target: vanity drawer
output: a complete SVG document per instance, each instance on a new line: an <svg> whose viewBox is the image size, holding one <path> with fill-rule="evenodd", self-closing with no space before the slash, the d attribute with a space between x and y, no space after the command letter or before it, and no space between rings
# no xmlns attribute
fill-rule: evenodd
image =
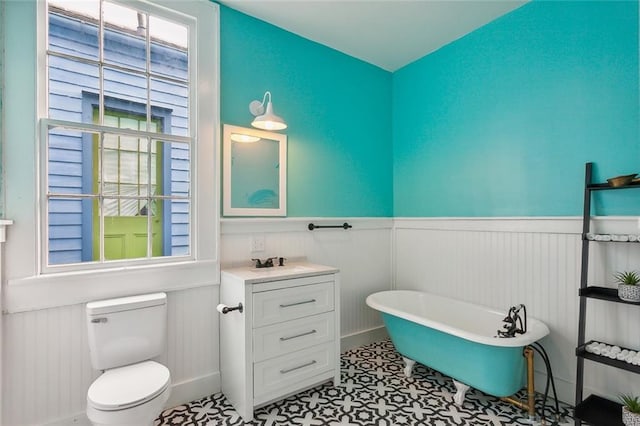
<svg viewBox="0 0 640 426"><path fill-rule="evenodd" d="M307 382L316 376L332 371L336 366L335 342L330 342L254 364L254 402L258 403L275 398L290 392L291 387Z"/></svg>
<svg viewBox="0 0 640 426"><path fill-rule="evenodd" d="M275 290L253 293L253 327L259 327L299 318L334 310L334 283L331 281L316 284L292 287Z"/></svg>
<svg viewBox="0 0 640 426"><path fill-rule="evenodd" d="M255 329L253 339L254 361L257 362L272 358L305 348L327 342L333 341L335 337L335 328L334 311L281 323Z"/></svg>

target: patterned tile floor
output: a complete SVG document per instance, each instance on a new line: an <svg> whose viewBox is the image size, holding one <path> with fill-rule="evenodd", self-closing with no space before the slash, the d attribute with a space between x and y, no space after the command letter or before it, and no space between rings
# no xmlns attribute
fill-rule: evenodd
<svg viewBox="0 0 640 426"><path fill-rule="evenodd" d="M245 423L222 394L218 394L164 411L156 421L155 426L186 425L200 426L229 425L244 425L267 426L284 425L325 426L379 426L432 425L438 426L461 425L481 426L528 425L527 415L511 405L475 390L468 391L462 408L453 403L454 388L451 379L416 363L412 378L406 378L403 373L404 364L389 340L357 348L344 353L341 358L341 386L336 388L329 382L270 405L257 409L254 421ZM565 404L560 405L562 417L560 423L547 420L535 424L560 425L571 425L571 408ZM553 419L551 404L548 400L546 411L547 419Z"/></svg>

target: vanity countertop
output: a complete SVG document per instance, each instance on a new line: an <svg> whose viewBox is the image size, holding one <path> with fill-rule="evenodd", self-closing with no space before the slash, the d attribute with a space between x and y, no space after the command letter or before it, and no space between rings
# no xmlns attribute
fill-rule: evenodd
<svg viewBox="0 0 640 426"><path fill-rule="evenodd" d="M284 279L290 279L329 274L339 272L338 268L322 265L314 264L306 262L292 262L282 266L275 266L267 268L257 268L254 266L248 266L224 269L220 272L223 274L229 274L241 279L247 284L253 284L274 281Z"/></svg>

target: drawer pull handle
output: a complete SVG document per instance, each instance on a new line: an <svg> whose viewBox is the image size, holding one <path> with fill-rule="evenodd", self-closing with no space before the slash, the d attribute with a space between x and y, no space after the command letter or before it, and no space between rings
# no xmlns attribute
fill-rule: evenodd
<svg viewBox="0 0 640 426"><path fill-rule="evenodd" d="M305 367L310 366L316 363L316 360L313 360L309 362L302 365L301 365L287 369L280 370L281 375L282 374L285 374L291 372Z"/></svg>
<svg viewBox="0 0 640 426"><path fill-rule="evenodd" d="M309 300L298 302L287 304L280 304L280 308L284 308L304 304L312 303L316 302L316 299L311 299Z"/></svg>
<svg viewBox="0 0 640 426"><path fill-rule="evenodd" d="M284 337L280 337L280 340L283 341L291 340L292 339L309 335L313 334L317 332L317 330L313 329L313 330L299 334L292 336Z"/></svg>

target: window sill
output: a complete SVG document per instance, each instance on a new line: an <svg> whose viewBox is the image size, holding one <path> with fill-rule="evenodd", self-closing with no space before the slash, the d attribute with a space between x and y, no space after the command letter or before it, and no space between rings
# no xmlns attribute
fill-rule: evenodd
<svg viewBox="0 0 640 426"><path fill-rule="evenodd" d="M193 261L150 266L122 267L100 270L51 274L10 280L4 290L4 313L14 313L85 303L90 301L160 291L174 291L197 287L219 284L220 278L219 264L211 259L203 261Z"/></svg>
<svg viewBox="0 0 640 426"><path fill-rule="evenodd" d="M13 224L13 221L4 219L0 219L0 243L4 243L6 240L6 227Z"/></svg>

